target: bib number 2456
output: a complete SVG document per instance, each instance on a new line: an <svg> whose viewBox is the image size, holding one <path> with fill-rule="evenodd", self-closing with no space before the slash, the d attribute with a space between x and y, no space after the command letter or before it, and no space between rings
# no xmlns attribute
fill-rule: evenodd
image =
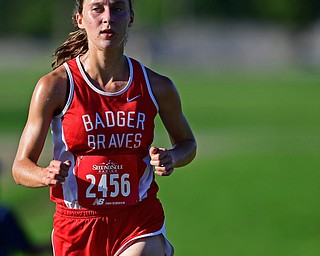
<svg viewBox="0 0 320 256"><path fill-rule="evenodd" d="M136 204L139 196L138 191L138 179L137 162L135 157L131 155L111 156L103 156L90 155L86 156L81 156L77 158L76 174L78 185L78 199L81 206L90 208L95 207L120 206L124 206Z"/></svg>
<svg viewBox="0 0 320 256"><path fill-rule="evenodd" d="M120 174L111 174L110 173L109 178L107 174L102 174L100 180L101 181L97 181L95 176L91 174L86 175L87 180L90 181L90 184L86 191L86 197L89 198L96 198L100 196L104 198L110 197L114 198L120 195L124 197L126 197L130 195L130 184L129 177L130 179L130 174L125 173L120 176ZM96 194L93 189L96 185L98 189L98 192L102 193L99 195Z"/></svg>

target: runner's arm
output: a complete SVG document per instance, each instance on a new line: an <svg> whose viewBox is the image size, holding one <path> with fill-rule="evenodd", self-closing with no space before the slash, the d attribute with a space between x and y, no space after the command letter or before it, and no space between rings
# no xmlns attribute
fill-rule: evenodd
<svg viewBox="0 0 320 256"><path fill-rule="evenodd" d="M196 141L188 122L182 110L181 102L179 94L175 86L171 80L150 71L149 72L150 80L155 97L159 106L159 114L164 125L170 137L172 148L168 150L163 148L150 148L151 162L155 167L157 175L170 175L174 168L185 166L193 160L196 154Z"/></svg>
<svg viewBox="0 0 320 256"><path fill-rule="evenodd" d="M37 165L37 162L42 151L46 138L52 117L57 110L62 108L64 104L66 95L66 80L57 74L58 70L41 78L38 82L33 93L29 109L28 119L21 137L16 156L13 164L12 171L13 176L16 183L25 186L34 188L37 187L44 187L50 185L56 185L64 181L64 178L67 174L68 164L62 163L58 161L52 161L48 167L44 168Z"/></svg>

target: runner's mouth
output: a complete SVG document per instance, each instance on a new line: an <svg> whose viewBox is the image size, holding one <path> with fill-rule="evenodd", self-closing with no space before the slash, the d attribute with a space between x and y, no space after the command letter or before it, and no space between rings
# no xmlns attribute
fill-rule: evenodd
<svg viewBox="0 0 320 256"><path fill-rule="evenodd" d="M115 34L115 32L113 30L109 29L105 30L104 30L99 33L103 35L104 35L109 38L113 37Z"/></svg>

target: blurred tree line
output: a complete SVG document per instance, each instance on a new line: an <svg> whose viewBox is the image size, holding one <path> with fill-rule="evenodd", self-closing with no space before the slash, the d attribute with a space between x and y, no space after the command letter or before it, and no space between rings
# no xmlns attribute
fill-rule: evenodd
<svg viewBox="0 0 320 256"><path fill-rule="evenodd" d="M179 19L189 19L193 20L210 19L220 20L239 19L248 19L280 23L297 26L304 26L317 20L320 16L320 0L173 0L135 0L135 10L140 24L159 25ZM0 9L1 13L0 18L0 35L25 35L41 37L46 37L63 35L72 29L71 21L71 17L74 1L66 0L18 0L10 1L0 0Z"/></svg>

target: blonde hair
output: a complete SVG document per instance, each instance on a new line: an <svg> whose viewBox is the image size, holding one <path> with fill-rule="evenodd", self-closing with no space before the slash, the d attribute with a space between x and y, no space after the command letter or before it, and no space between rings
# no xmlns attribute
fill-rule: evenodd
<svg viewBox="0 0 320 256"><path fill-rule="evenodd" d="M61 46L57 48L53 55L55 58L51 65L54 70L65 62L74 58L79 55L88 52L88 43L86 31L83 29L78 28L76 17L77 13L82 14L83 10L83 4L84 0L75 0L75 7L72 19L74 27L74 32L69 33L69 37ZM133 13L133 0L129 0L130 10Z"/></svg>

